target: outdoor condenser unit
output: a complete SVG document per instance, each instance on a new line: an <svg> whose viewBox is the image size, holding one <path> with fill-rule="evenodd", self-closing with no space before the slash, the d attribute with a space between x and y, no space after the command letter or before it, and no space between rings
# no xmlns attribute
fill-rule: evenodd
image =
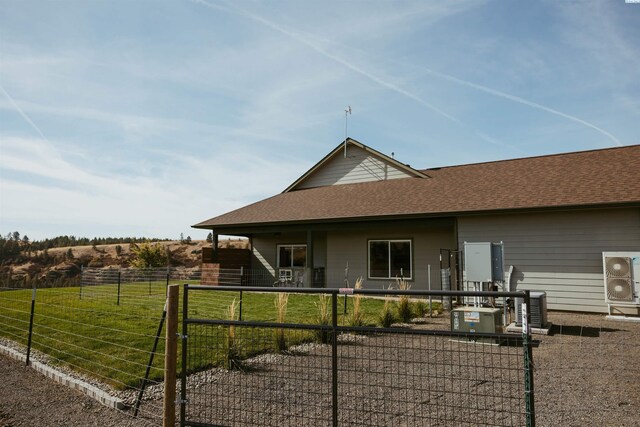
<svg viewBox="0 0 640 427"><path fill-rule="evenodd" d="M502 333L502 314L501 310L496 308L474 307L461 307L451 310L451 330L457 332L465 332L470 334L477 333ZM469 337L470 341L496 341L489 339L476 339Z"/></svg>
<svg viewBox="0 0 640 427"><path fill-rule="evenodd" d="M617 305L640 305L640 253L636 252L603 252L603 265L604 287L605 300L608 304Z"/></svg>
<svg viewBox="0 0 640 427"><path fill-rule="evenodd" d="M530 291L530 320L531 318L530 326L534 328L543 328L547 323L547 303L546 292L538 292ZM524 301L524 298L519 297L515 298L516 314L515 322L517 326L522 326L522 305Z"/></svg>

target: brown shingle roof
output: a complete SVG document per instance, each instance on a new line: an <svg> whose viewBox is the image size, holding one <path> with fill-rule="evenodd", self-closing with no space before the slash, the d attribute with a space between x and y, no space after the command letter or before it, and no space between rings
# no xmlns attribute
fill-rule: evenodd
<svg viewBox="0 0 640 427"><path fill-rule="evenodd" d="M382 218L403 215L414 216L440 216L474 212L603 205L640 204L640 145L624 147L439 168L424 170L432 178L410 178L315 188L283 193L197 224L196 228L210 228L240 225Z"/></svg>

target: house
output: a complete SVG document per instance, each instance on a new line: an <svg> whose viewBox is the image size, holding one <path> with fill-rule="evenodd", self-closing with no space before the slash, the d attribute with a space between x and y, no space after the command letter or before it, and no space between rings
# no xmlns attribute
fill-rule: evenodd
<svg viewBox="0 0 640 427"><path fill-rule="evenodd" d="M399 275L409 280L413 289L426 289L429 283L428 270L430 265L432 289L440 289L440 255L445 254L445 264L469 242L504 242L505 265L512 265L511 288L546 291L549 309L607 312L603 292L602 251L640 251L640 145L419 170L412 168L349 137L280 194L194 225L220 235L247 236L250 240L251 252L250 269L273 283L280 278L302 282L307 286L343 287L345 282L345 269L351 285L358 276L364 277L366 287L385 288ZM625 312L638 315L638 308L628 308Z"/></svg>

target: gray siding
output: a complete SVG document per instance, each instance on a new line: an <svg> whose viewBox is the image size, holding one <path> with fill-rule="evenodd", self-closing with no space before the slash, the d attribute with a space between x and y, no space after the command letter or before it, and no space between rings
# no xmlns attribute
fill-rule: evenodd
<svg viewBox="0 0 640 427"><path fill-rule="evenodd" d="M623 209L591 210L561 212L462 217L458 218L458 240L461 249L464 241L474 242L489 241L496 242L503 241L505 246L505 266L513 265L515 269L511 284L519 290L527 289L547 292L548 305L549 309L597 312L607 312L607 306L604 299L602 263L602 251L640 251L640 208ZM623 311L637 315L637 308Z"/></svg>
<svg viewBox="0 0 640 427"><path fill-rule="evenodd" d="M252 240L252 255L251 268L263 277L271 277L275 282L277 265L277 246L281 244L306 244L307 237L306 233L283 233L277 236L272 234L266 235L256 235ZM314 236L314 267L324 267L326 263L326 243L324 233L316 233Z"/></svg>
<svg viewBox="0 0 640 427"><path fill-rule="evenodd" d="M352 146L348 146L347 158L344 158L342 152L331 159L295 188L300 189L354 183L384 180L411 177L408 173L395 167L379 158L374 156L358 147Z"/></svg>
<svg viewBox="0 0 640 427"><path fill-rule="evenodd" d="M371 231L360 231L333 233L327 233L327 287L342 287L344 283L344 274L347 261L349 265L348 279L351 287L359 276L363 276L365 288L376 289L386 288L391 284L395 284L393 280L367 279L368 262L368 239L411 239L413 255L413 278L411 282L412 289L428 290L427 265L431 264L431 279L432 289L440 289L439 272L439 248L451 248L455 246L455 239L452 227L429 229L376 228L372 227Z"/></svg>

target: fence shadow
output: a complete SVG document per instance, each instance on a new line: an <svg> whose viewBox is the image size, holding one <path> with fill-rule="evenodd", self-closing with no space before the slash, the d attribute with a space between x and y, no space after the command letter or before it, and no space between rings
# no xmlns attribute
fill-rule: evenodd
<svg viewBox="0 0 640 427"><path fill-rule="evenodd" d="M561 335L576 336L588 338L599 338L601 333L614 332L618 332L625 331L624 329L610 328L600 328L587 326L565 325L556 325L554 324L549 332L549 335Z"/></svg>

